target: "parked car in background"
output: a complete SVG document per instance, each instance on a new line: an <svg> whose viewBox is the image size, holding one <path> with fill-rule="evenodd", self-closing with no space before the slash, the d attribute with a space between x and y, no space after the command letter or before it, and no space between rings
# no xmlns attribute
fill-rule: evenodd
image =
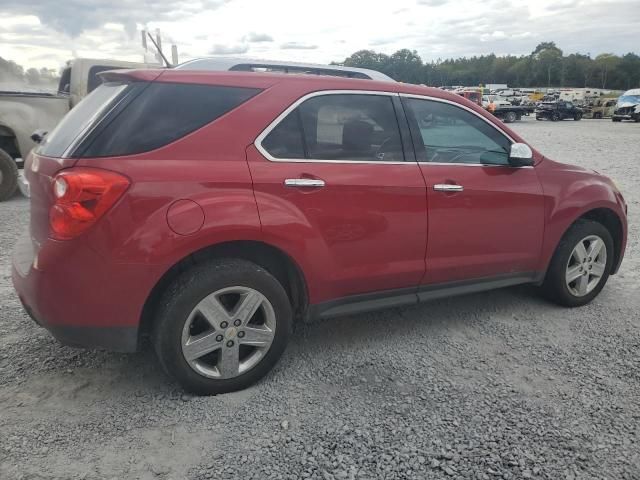
<svg viewBox="0 0 640 480"><path fill-rule="evenodd" d="M570 102L558 100L553 102L543 102L538 105L535 110L536 120L540 120L547 119L553 121L563 120L568 118L577 121L581 119L583 114L583 111Z"/></svg>
<svg viewBox="0 0 640 480"><path fill-rule="evenodd" d="M443 90L401 83L316 76L177 70L103 72L105 83L74 108L28 157L25 168L32 187L30 230L15 246L12 275L19 298L32 317L64 343L135 352L141 339L149 335L163 367L186 389L202 395L242 389L266 375L284 351L294 321L344 315L523 283L539 285L546 296L561 305L574 308L592 301L619 267L626 247L627 205L612 180L593 171L556 162L542 156L487 111Z"/></svg>
<svg viewBox="0 0 640 480"><path fill-rule="evenodd" d="M617 122L624 120L631 120L636 122L640 122L640 89L633 89L626 92L618 98L615 110L612 116L612 121Z"/></svg>
<svg viewBox="0 0 640 480"><path fill-rule="evenodd" d="M32 135L40 136L53 129L66 113L101 83L97 75L102 71L120 68L142 68L144 64L111 60L84 59L71 60L62 72L57 93L42 93L11 91L0 91L0 201L4 201L13 195L19 186L26 188L26 185L19 185L19 171L23 165L23 160L35 144Z"/></svg>

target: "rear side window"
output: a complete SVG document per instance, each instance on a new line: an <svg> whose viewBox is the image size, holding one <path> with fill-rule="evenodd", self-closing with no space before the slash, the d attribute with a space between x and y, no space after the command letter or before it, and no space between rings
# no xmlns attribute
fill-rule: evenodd
<svg viewBox="0 0 640 480"><path fill-rule="evenodd" d="M281 122L273 129L263 142L263 146L274 158L302 159L305 158L302 132L299 121L299 110L294 110Z"/></svg>
<svg viewBox="0 0 640 480"><path fill-rule="evenodd" d="M106 119L87 140L74 156L91 157L132 155L156 149L168 144L202 127L235 108L258 93L260 89L219 86L154 82L150 84L123 109Z"/></svg>
<svg viewBox="0 0 640 480"><path fill-rule="evenodd" d="M280 159L291 159L304 158L311 160L363 161L369 162L388 161L404 161L403 149L396 114L391 97L387 95L363 94L327 94L308 99L294 110L266 136L261 146L273 157Z"/></svg>
<svg viewBox="0 0 640 480"><path fill-rule="evenodd" d="M69 112L62 119L54 129L46 135L38 149L38 153L45 156L58 157L64 157L66 151L70 149L108 109L112 105L116 103L128 86L121 83L108 83L102 85L85 98Z"/></svg>

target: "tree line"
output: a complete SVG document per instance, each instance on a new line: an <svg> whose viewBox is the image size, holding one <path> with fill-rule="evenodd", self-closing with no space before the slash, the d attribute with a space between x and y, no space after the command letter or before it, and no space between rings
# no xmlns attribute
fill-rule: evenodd
<svg viewBox="0 0 640 480"><path fill-rule="evenodd" d="M589 87L622 90L640 87L640 56L632 52L621 56L610 53L604 53L594 57L578 53L564 55L562 50L553 42L541 42L531 54L518 56L511 55L499 56L494 54L424 62L415 50L402 49L390 55L376 52L372 50L361 50L346 58L342 65L377 70L388 75L397 81L434 86L456 85L473 86L482 84L501 83L517 87Z"/></svg>
<svg viewBox="0 0 640 480"><path fill-rule="evenodd" d="M40 68L42 69L30 68L26 69L22 66L11 60L6 60L0 56L0 91L4 88L8 89L25 88L31 87L35 89L40 89L44 88L49 89L57 87L59 76L57 69Z"/></svg>

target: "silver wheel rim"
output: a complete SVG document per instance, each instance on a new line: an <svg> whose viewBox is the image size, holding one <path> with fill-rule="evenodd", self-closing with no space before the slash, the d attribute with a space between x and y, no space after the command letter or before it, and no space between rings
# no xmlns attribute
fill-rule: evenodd
<svg viewBox="0 0 640 480"><path fill-rule="evenodd" d="M207 378L227 379L239 376L254 368L267 353L273 341L276 329L276 316L272 305L263 294L249 287L233 286L216 291L202 299L191 312L184 324L182 335L182 352L185 359L193 370Z"/></svg>
<svg viewBox="0 0 640 480"><path fill-rule="evenodd" d="M577 297L582 297L590 293L600 282L605 273L607 258L607 250L604 241L598 236L594 235L590 235L581 240L574 248L567 264L565 276L566 284L570 293Z"/></svg>

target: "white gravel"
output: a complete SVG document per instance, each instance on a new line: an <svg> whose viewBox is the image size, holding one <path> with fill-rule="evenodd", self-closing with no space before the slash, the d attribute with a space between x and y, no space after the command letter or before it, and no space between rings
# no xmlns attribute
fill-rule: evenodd
<svg viewBox="0 0 640 480"><path fill-rule="evenodd" d="M587 166L614 177L629 202L631 229L627 254L620 274L612 278L602 294L589 306L569 311L541 301L533 287L519 287L376 313L337 319L299 328L279 366L263 381L247 391L207 398L187 397L161 372L151 351L128 355L63 348L24 314L10 284L10 250L27 221L27 201L18 197L0 205L0 479L106 479L303 478L336 479L372 478L581 479L640 479L640 235L640 125L593 120L553 123L526 119L513 127L551 158Z"/></svg>

